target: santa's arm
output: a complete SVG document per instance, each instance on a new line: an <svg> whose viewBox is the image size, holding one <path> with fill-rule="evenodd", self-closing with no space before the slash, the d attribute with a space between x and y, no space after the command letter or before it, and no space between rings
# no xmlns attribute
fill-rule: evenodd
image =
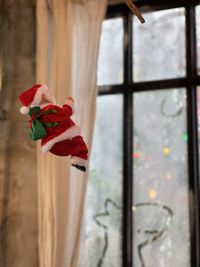
<svg viewBox="0 0 200 267"><path fill-rule="evenodd" d="M65 110L69 110L69 113L71 113L70 116L74 114L75 113L74 102L74 101L72 97L68 97L66 102L63 106L64 111Z"/></svg>
<svg viewBox="0 0 200 267"><path fill-rule="evenodd" d="M42 119L43 123L54 122L61 122L72 116L74 112L74 102L72 98L68 98L66 102L66 104L64 104L62 108L58 106L58 108L56 108L56 112L49 112L49 110L54 110L56 105L52 105L49 109L45 111L43 116ZM45 113L46 111L46 115Z"/></svg>
<svg viewBox="0 0 200 267"><path fill-rule="evenodd" d="M69 97L68 99L67 97L66 105L65 103L62 107L57 105L49 105L49 107L43 112L43 116L42 116L41 120L43 123L56 122L61 122L72 116L74 113L74 102L73 98Z"/></svg>

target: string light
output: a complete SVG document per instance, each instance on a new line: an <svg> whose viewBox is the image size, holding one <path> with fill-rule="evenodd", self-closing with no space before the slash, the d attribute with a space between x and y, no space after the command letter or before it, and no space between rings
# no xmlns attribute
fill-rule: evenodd
<svg viewBox="0 0 200 267"><path fill-rule="evenodd" d="M164 147L163 149L163 153L166 157L167 156L170 154L170 148L168 147Z"/></svg>
<svg viewBox="0 0 200 267"><path fill-rule="evenodd" d="M188 140L188 135L189 134L186 133L182 134L182 137L183 141L187 142Z"/></svg>
<svg viewBox="0 0 200 267"><path fill-rule="evenodd" d="M137 159L141 158L141 154L139 152L135 152L134 154L133 152L133 156L132 154L133 159Z"/></svg>
<svg viewBox="0 0 200 267"><path fill-rule="evenodd" d="M166 180L168 180L172 179L172 175L169 173L167 173L165 177Z"/></svg>
<svg viewBox="0 0 200 267"><path fill-rule="evenodd" d="M134 213L137 209L137 207L136 206L132 206L132 210Z"/></svg>
<svg viewBox="0 0 200 267"><path fill-rule="evenodd" d="M155 190L149 190L148 194L150 199L155 199L157 196L157 191Z"/></svg>

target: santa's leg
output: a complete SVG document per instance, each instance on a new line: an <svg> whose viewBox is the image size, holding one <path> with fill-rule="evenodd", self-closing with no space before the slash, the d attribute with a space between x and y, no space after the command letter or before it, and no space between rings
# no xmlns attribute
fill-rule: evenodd
<svg viewBox="0 0 200 267"><path fill-rule="evenodd" d="M84 172L87 170L88 162L88 150L86 145L82 137L80 136L76 136L71 140L74 145L74 150L71 154L71 162L72 166L73 166L80 170Z"/></svg>
<svg viewBox="0 0 200 267"><path fill-rule="evenodd" d="M65 141L61 141L55 144L54 145L50 150L50 152L58 156L67 156L71 155L74 146L71 140L63 140Z"/></svg>
<svg viewBox="0 0 200 267"><path fill-rule="evenodd" d="M72 139L62 141L55 144L54 145L50 150L50 152L58 156L67 156L71 155L71 164L78 169L85 172L87 170L88 160L88 150L86 145L82 137L81 136L77 136Z"/></svg>

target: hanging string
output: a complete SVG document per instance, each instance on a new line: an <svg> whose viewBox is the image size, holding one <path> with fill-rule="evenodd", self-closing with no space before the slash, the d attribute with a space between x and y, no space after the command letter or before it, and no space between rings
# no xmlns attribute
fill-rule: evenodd
<svg viewBox="0 0 200 267"><path fill-rule="evenodd" d="M135 4L133 4L132 0L123 0L134 14L137 16L141 23L145 23L145 20L138 9Z"/></svg>
<svg viewBox="0 0 200 267"><path fill-rule="evenodd" d="M123 0L124 2L136 16L137 16L141 23L145 23L145 20L141 14L139 10L136 6L137 5L133 4L132 0ZM84 4L89 0L74 0L74 2L78 3L83 5Z"/></svg>

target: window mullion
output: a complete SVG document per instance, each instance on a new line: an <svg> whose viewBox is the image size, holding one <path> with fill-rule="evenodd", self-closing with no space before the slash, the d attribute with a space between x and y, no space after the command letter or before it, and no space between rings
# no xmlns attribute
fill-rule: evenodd
<svg viewBox="0 0 200 267"><path fill-rule="evenodd" d="M129 85L132 79L132 13L127 10L124 19L124 115L123 146L124 163L123 170L123 267L132 267L133 256L132 239L132 204L132 142L132 93L129 87Z"/></svg>
<svg viewBox="0 0 200 267"><path fill-rule="evenodd" d="M196 69L196 26L195 11L195 7L188 4L186 8L186 32L187 70L187 121L189 138L188 145L188 153L189 175L189 186L191 194L190 195L190 212L191 220L190 218L191 238L191 265L196 267L200 265L199 242L200 241L199 234L200 224L199 217L200 214L199 209L199 173L198 150L198 130L197 107L197 100L195 83Z"/></svg>

